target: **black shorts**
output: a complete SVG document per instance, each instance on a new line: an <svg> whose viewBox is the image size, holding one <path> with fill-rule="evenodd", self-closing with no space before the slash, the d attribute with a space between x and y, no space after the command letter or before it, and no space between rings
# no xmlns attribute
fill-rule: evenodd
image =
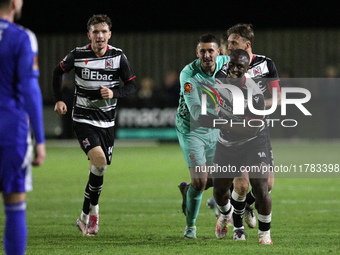
<svg viewBox="0 0 340 255"><path fill-rule="evenodd" d="M82 149L86 155L93 148L99 146L103 149L108 165L110 165L112 156L114 141L114 127L105 128L101 128L86 124L82 123L74 122L73 127L76 134L78 140Z"/></svg>
<svg viewBox="0 0 340 255"><path fill-rule="evenodd" d="M219 142L217 142L215 155L214 160L215 170L214 174L214 178L233 178L242 176L242 171L250 171L254 172L257 171L261 172L261 169L250 168L263 162L269 165L270 163L269 159L271 158L270 153L271 153L267 146L268 144L266 139L260 138L255 138L254 140L247 142L243 145L226 147ZM269 172L269 168L265 170Z"/></svg>

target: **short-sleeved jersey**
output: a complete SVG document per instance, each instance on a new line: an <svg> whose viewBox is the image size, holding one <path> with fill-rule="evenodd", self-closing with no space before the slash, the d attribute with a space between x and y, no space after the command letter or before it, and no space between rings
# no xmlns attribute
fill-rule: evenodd
<svg viewBox="0 0 340 255"><path fill-rule="evenodd" d="M18 25L9 22L5 20L0 19L0 114L1 118L0 125L0 145L14 145L27 143L27 139L29 128L29 123L31 124L34 132L36 141L40 143L44 142L44 135L42 111L42 98L38 80L39 72L37 60L38 44L34 33L33 32Z"/></svg>
<svg viewBox="0 0 340 255"><path fill-rule="evenodd" d="M225 88L220 88L216 90L219 94L221 101L218 101L219 105L219 116L221 119L225 119L234 123L245 123L247 126L247 122L252 119L263 120L264 116L260 116L253 113L249 110L248 104L249 100L252 100L253 107L258 110L264 110L265 107L264 102L264 97L262 92L260 89L252 79L244 77L244 81L240 88L243 94L244 98L244 115L233 115L233 93L229 89ZM243 137L224 130L220 131L220 135L218 141L222 144L228 147L230 146L241 145L258 137L265 137L266 131L264 122L256 135L252 137ZM226 74L222 68L216 75L216 79L218 83L222 84L226 84L225 78ZM251 90L252 94L252 98L248 98L248 90ZM237 125L244 125L242 124L234 124Z"/></svg>
<svg viewBox="0 0 340 255"><path fill-rule="evenodd" d="M213 113L215 106L217 103L215 85L215 75L222 67L222 66L228 62L229 58L228 56L218 56L216 60L216 66L215 71L212 75L208 75L203 72L201 68L201 63L199 59L196 60L184 67L180 74L180 96L178 110L177 108L176 125L177 129L184 133L188 133L193 130L198 133L204 134L208 132L208 128L199 127L197 120L201 111L201 102L202 94L206 94L207 102L207 111Z"/></svg>
<svg viewBox="0 0 340 255"><path fill-rule="evenodd" d="M269 82L274 81L279 81L279 78L278 73L276 67L274 63L271 59L267 57L262 55L258 55L254 54L251 62L249 66L248 73L250 77L254 80L261 89L263 93L265 99L270 98L272 98L271 94L271 90ZM277 91L280 92L280 90Z"/></svg>
<svg viewBox="0 0 340 255"><path fill-rule="evenodd" d="M100 85L112 89L115 87L119 87L119 80L126 82L135 78L135 75L125 55L121 49L108 45L106 53L100 57L96 56L91 48L91 44L82 47L78 47L73 50L59 63L64 72L68 72L74 68L75 70L75 83L76 87L75 92L75 99L73 111L73 121L89 124L101 128L107 128L115 125L115 111L118 99L115 97L111 99L102 99L100 92Z"/></svg>

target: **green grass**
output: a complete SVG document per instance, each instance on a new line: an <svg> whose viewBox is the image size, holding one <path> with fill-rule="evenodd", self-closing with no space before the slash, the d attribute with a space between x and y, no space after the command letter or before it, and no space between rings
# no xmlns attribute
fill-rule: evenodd
<svg viewBox="0 0 340 255"><path fill-rule="evenodd" d="M212 189L205 192L197 222L197 240L184 240L182 237L185 226L185 218L181 211L181 196L177 187L180 182L189 180L189 176L179 144L161 144L157 146L142 146L138 143L134 146L126 146L118 141L114 153L112 164L108 168L104 178L104 185L100 200L100 231L96 237L83 237L75 225L82 207L83 195L88 173L88 163L86 157L77 145L77 142L72 142L73 146L60 146L54 143L47 143L47 156L44 166L34 169L34 190L27 195L27 216L29 235L26 255L53 254L63 255L88 254L300 254L340 254L340 197L340 178L276 178L272 194L273 206L272 226L271 233L274 246L262 246L258 245L257 229L246 228L246 242L233 242L231 232L222 240L217 240L214 233L216 221L211 210L205 206L206 200L212 196ZM274 141L275 164L339 163L340 143L313 142L293 143ZM1 212L0 217L1 226L0 233L2 239L4 216Z"/></svg>

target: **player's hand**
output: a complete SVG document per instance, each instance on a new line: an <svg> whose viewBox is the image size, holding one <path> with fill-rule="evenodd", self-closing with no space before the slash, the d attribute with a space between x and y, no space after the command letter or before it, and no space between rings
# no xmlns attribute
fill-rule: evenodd
<svg viewBox="0 0 340 255"><path fill-rule="evenodd" d="M55 105L54 111L59 115L61 115L66 114L67 110L67 108L66 104L62 101L58 101Z"/></svg>
<svg viewBox="0 0 340 255"><path fill-rule="evenodd" d="M32 162L32 165L35 166L39 166L43 164L45 156L46 156L45 145L46 144L42 143L40 144L36 144L34 150L34 158Z"/></svg>
<svg viewBox="0 0 340 255"><path fill-rule="evenodd" d="M100 92L103 99L109 99L113 98L113 91L110 89L101 85L100 86Z"/></svg>
<svg viewBox="0 0 340 255"><path fill-rule="evenodd" d="M219 116L220 108L219 104L216 104L215 107L214 112L215 110L217 116L218 114Z"/></svg>
<svg viewBox="0 0 340 255"><path fill-rule="evenodd" d="M199 123L201 127L212 128L218 128L220 127L214 126L214 121L215 119L219 119L219 117L209 112L207 112L207 115L204 115L200 114L198 119L198 123Z"/></svg>

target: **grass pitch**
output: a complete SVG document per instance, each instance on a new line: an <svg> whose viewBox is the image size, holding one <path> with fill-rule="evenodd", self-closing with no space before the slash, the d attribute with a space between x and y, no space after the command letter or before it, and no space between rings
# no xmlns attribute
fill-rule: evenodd
<svg viewBox="0 0 340 255"><path fill-rule="evenodd" d="M28 240L27 255L52 254L64 255L87 254L266 254L340 254L340 178L276 178L272 194L273 210L271 235L274 245L270 246L258 245L257 229L246 228L246 242L232 240L232 228L223 240L217 240L214 233L216 221L212 211L205 206L206 200L212 196L212 190L205 191L197 223L197 240L186 240L182 238L185 226L185 218L181 211L181 196L177 186L181 181L189 181L189 175L182 153L178 144L133 143L129 144L117 142L112 162L105 173L103 190L100 199L100 230L96 237L84 237L76 226L76 220L81 211L84 191L88 174L88 161L75 140L66 145L57 143L47 142L47 157L43 166L34 169L34 190L28 194L27 203ZM339 164L340 143L312 142L296 143L273 141L273 147L276 164ZM4 214L0 213L1 226L0 233L2 240Z"/></svg>

